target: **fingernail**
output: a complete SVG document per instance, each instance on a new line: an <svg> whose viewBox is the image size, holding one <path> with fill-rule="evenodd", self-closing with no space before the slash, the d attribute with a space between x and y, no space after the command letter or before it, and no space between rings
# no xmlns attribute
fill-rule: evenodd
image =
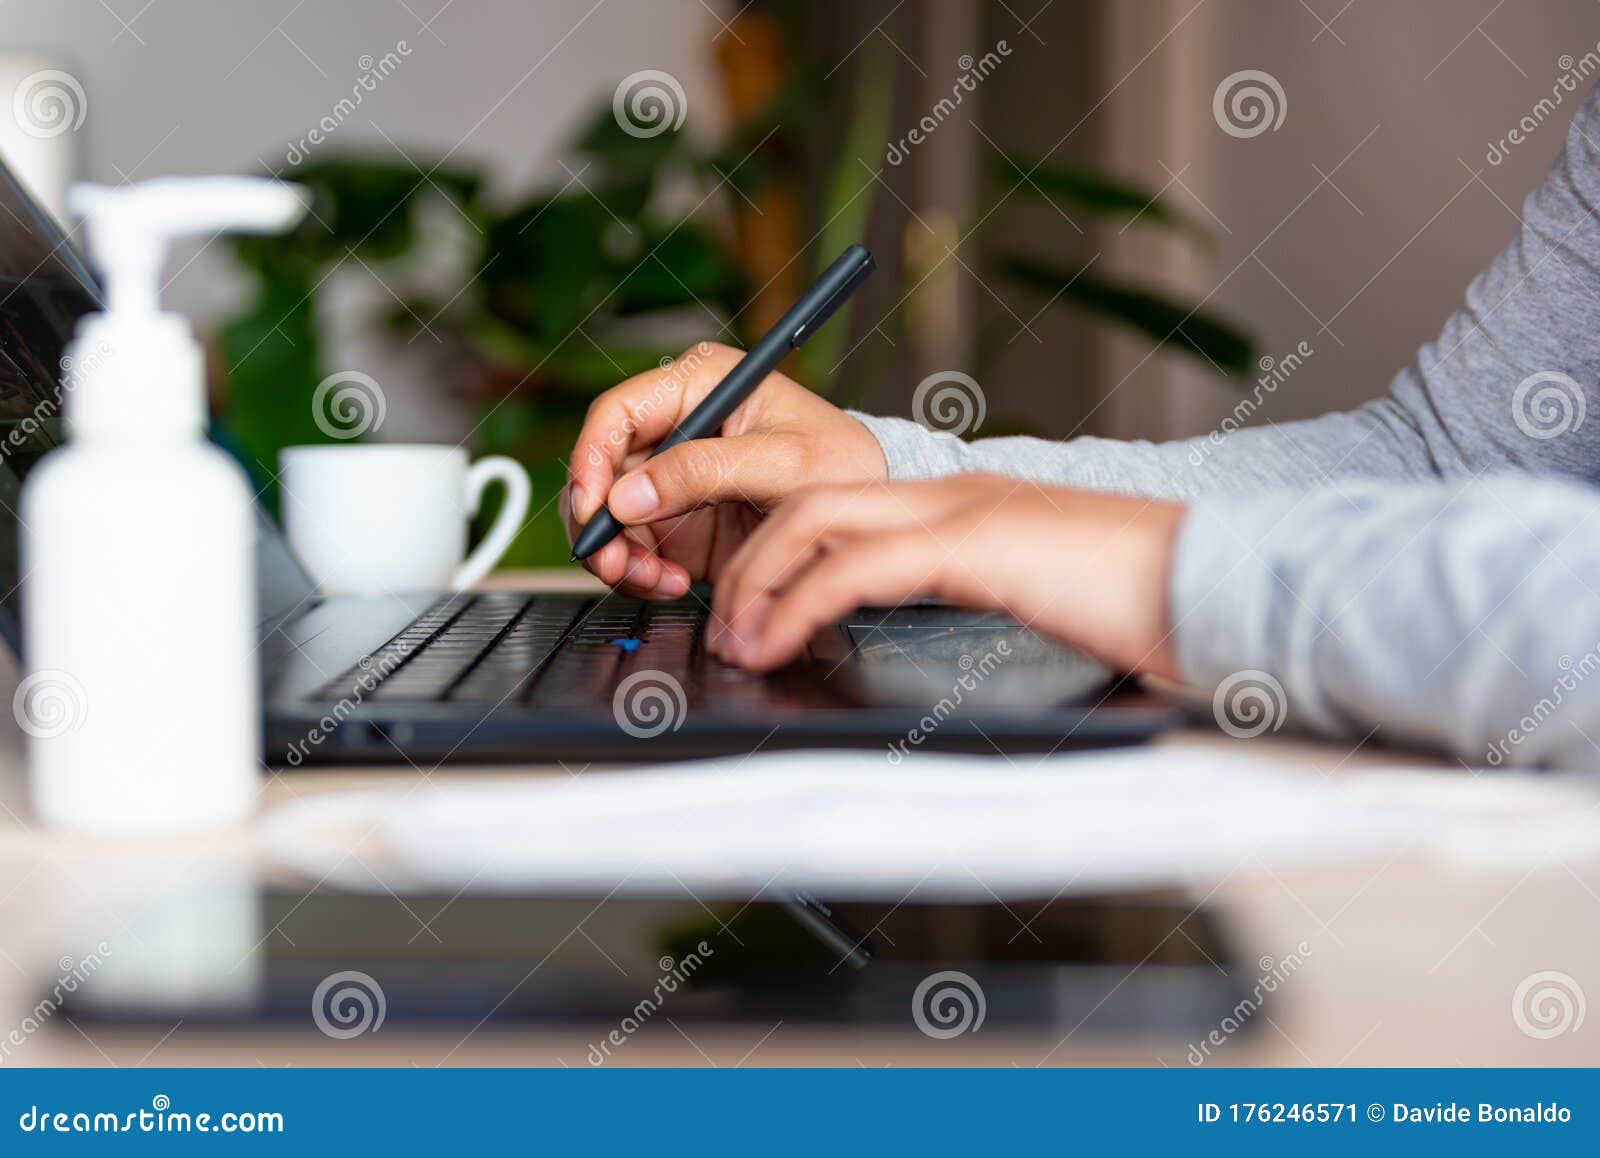
<svg viewBox="0 0 1600 1158"><path fill-rule="evenodd" d="M574 481L571 485L569 499L571 512L576 519L586 522L592 517L591 503L587 490Z"/></svg>
<svg viewBox="0 0 1600 1158"><path fill-rule="evenodd" d="M687 594L690 584L686 576L678 572L663 568L663 572L657 584L657 590L664 595L675 597Z"/></svg>
<svg viewBox="0 0 1600 1158"><path fill-rule="evenodd" d="M648 474L636 473L625 476L613 487L608 497L608 505L613 514L624 521L635 521L643 519L653 513L659 504L659 496Z"/></svg>

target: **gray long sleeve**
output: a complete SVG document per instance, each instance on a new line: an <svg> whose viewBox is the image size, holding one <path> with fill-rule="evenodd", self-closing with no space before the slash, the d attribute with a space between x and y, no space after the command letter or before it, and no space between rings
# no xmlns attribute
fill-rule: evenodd
<svg viewBox="0 0 1600 1158"><path fill-rule="evenodd" d="M1376 730L1378 738L1445 749L1471 765L1600 767L1600 512L1600 492L1580 484L1502 476L1483 480L1398 487L1369 484L1243 499L1205 499L1191 505L1181 530L1169 600L1183 678L1198 687L1218 689L1215 705L1221 726L1247 734L1284 723L1356 739Z"/></svg>
<svg viewBox="0 0 1600 1158"><path fill-rule="evenodd" d="M1582 484L1600 482L1600 419L1585 420L1600 400L1600 221L1600 96L1591 91L1573 118L1563 156L1523 206L1523 223L1509 244L1469 286L1464 304L1380 399L1346 414L1171 443L1011 438L962 442L902 420L862 417L883 446L892 479L910 479L983 469L1058 484L1188 500L1170 595L1177 654L1186 680L1217 689L1219 705L1245 709L1234 729L1248 734L1261 725L1251 708L1327 733L1358 739L1369 734L1447 749L1469 763L1600 767L1600 615L1600 492ZM1246 418L1264 388L1259 384L1235 415Z"/></svg>

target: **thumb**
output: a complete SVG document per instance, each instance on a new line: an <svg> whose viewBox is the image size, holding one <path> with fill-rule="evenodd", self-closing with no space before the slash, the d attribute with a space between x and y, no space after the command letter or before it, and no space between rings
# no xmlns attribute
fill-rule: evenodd
<svg viewBox="0 0 1600 1158"><path fill-rule="evenodd" d="M794 434L769 432L695 440L671 448L620 477L607 496L607 506L620 522L631 525L654 522L719 502L746 502L766 510L805 485L803 463L806 456L802 441Z"/></svg>

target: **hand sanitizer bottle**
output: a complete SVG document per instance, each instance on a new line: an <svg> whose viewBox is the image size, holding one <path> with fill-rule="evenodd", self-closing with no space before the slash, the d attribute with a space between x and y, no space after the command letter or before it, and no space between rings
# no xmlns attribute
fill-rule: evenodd
<svg viewBox="0 0 1600 1158"><path fill-rule="evenodd" d="M90 246L108 294L103 311L82 318L64 361L63 408L68 442L46 456L26 480L21 500L25 682L14 703L29 740L31 791L36 816L50 826L103 833L147 833L227 823L248 815L258 794L261 735L253 562L254 516L251 491L240 467L207 441L203 353L183 317L160 311L157 289L170 241L180 236L234 230L266 233L286 230L299 219L305 204L297 187L253 177L165 178L123 187L74 186L68 208L86 219ZM28 719L34 701L45 718Z"/></svg>

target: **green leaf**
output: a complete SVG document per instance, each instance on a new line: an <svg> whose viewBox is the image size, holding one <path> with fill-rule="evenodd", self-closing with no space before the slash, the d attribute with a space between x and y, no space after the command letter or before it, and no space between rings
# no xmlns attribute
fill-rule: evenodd
<svg viewBox="0 0 1600 1158"><path fill-rule="evenodd" d="M483 312L467 318L462 334L476 351L491 363L531 368L540 365L549 352L520 329L503 321L490 312Z"/></svg>
<svg viewBox="0 0 1600 1158"><path fill-rule="evenodd" d="M586 340L577 339L564 344L555 351L546 363L545 371L553 372L568 392L588 396L613 386L625 378L658 368L663 358L671 355L664 349L653 347L632 347L609 344L594 345Z"/></svg>
<svg viewBox="0 0 1600 1158"><path fill-rule="evenodd" d="M594 342L577 333L549 347L484 314L470 320L463 333L470 345L489 362L515 370L519 368L528 375L527 383L546 399L587 399L627 377L655 368L674 351L652 346L626 346L613 342Z"/></svg>
<svg viewBox="0 0 1600 1158"><path fill-rule="evenodd" d="M893 68L871 57L865 67L858 69L853 108L847 134L835 158L827 181L821 211L824 219L814 263L819 274L850 245L864 240L877 189L874 171L862 158L878 157L887 134L893 103ZM801 348L800 358L809 387L826 392L849 343L854 302L849 302Z"/></svg>
<svg viewBox="0 0 1600 1158"><path fill-rule="evenodd" d="M225 323L219 334L221 353L227 372L227 393L219 421L269 506L275 510L277 454L285 446L329 441L315 423L312 400L318 381L318 351L310 278L285 274L265 283L253 306Z"/></svg>
<svg viewBox="0 0 1600 1158"><path fill-rule="evenodd" d="M722 144L694 162L708 187L724 181L737 198L754 200L768 183L791 177L802 164L798 154L804 151L795 131L802 126L819 126L818 101L822 75L815 67L801 67L785 82L766 105L742 120ZM822 117L823 127L831 128L831 118Z"/></svg>
<svg viewBox="0 0 1600 1158"><path fill-rule="evenodd" d="M652 136L636 136L625 131L608 104L601 106L573 144L576 150L593 164L582 172L582 180L591 187L612 183L651 183L660 168L675 157L688 154L689 140L686 131L667 128Z"/></svg>
<svg viewBox="0 0 1600 1158"><path fill-rule="evenodd" d="M1197 308L1188 308L1152 290L1113 283L1079 269L1061 269L1035 260L1012 256L998 261L999 272L1023 286L1058 300L1065 300L1135 328L1154 339L1158 345L1169 345L1202 358L1224 374L1245 377L1255 368L1255 344L1251 338L1230 324Z"/></svg>
<svg viewBox="0 0 1600 1158"><path fill-rule="evenodd" d="M1212 235L1204 224L1172 207L1153 192L1130 183L1119 181L1089 169L1049 161L1037 162L1013 153L1003 153L995 159L994 177L1017 192L1097 216L1106 216L1183 229L1209 242Z"/></svg>
<svg viewBox="0 0 1600 1158"><path fill-rule="evenodd" d="M476 449L478 453L511 455L527 466L535 498L534 509L503 558L502 567L567 565L571 554L557 503L552 500L566 482L566 458L571 454L585 408L585 401L517 398L493 404L484 411L477 426ZM491 526L501 503L498 488L492 488L475 522L480 532Z"/></svg>
<svg viewBox="0 0 1600 1158"><path fill-rule="evenodd" d="M609 265L604 246L608 229L616 224L608 212L585 193L562 195L521 206L517 212L491 222L484 243L481 283L486 303L495 318L549 346L568 334L590 313L609 287L601 277Z"/></svg>
<svg viewBox="0 0 1600 1158"><path fill-rule="evenodd" d="M622 278L609 305L622 316L658 310L700 305L715 316L720 311L724 317L736 310L737 288L740 279L721 243L709 230L690 220L665 228L647 226L637 245L637 252L613 263L613 274Z"/></svg>
<svg viewBox="0 0 1600 1158"><path fill-rule="evenodd" d="M406 255L414 242L415 205L425 198L442 195L465 207L474 205L482 189L482 176L466 170L440 167L427 160L349 158L338 157L308 163L284 173L283 178L307 187L312 195L312 209L295 232L284 238L240 240L239 250L266 249L268 258L330 262L343 258L351 248L365 260L386 261Z"/></svg>

